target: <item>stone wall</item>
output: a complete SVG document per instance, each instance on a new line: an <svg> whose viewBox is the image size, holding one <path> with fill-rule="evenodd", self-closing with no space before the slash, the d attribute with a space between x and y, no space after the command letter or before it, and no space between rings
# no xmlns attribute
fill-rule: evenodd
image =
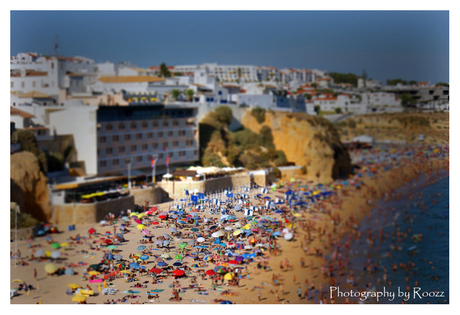
<svg viewBox="0 0 460 315"><path fill-rule="evenodd" d="M38 226L34 226L36 227L25 228L17 229L17 238L18 240L22 240L27 239L31 237L35 237L37 232L38 232ZM15 239L16 233L14 228L10 229L10 239L11 241L15 241Z"/></svg>
<svg viewBox="0 0 460 315"><path fill-rule="evenodd" d="M150 206L156 204L166 201L167 196L161 187L157 187L153 188L151 187L147 187L149 188L137 189L131 189L130 192L134 197L134 203L137 205L142 206L147 202L148 202Z"/></svg>
<svg viewBox="0 0 460 315"><path fill-rule="evenodd" d="M167 181L158 183L158 185L176 199L186 198L185 190L192 191L195 189L206 194L221 190L236 188L243 186L250 186L254 181L250 175L240 174L241 175L236 175L217 178L209 179L205 181L173 181L167 182ZM257 184L261 183L267 181L260 176L259 174L257 180L258 180Z"/></svg>
<svg viewBox="0 0 460 315"><path fill-rule="evenodd" d="M125 214L127 209L134 209L134 195L128 195L130 196L88 204L74 203L54 206L55 212L56 224L81 224L96 223L104 219L105 215L110 212L118 216L122 210Z"/></svg>

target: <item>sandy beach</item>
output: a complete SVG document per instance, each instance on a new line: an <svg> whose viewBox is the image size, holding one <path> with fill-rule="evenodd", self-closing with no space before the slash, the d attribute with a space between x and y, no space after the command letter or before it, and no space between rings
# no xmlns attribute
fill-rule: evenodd
<svg viewBox="0 0 460 315"><path fill-rule="evenodd" d="M130 218L127 232L123 236L125 240L118 245L113 254L121 255L128 265L133 261L128 255L142 253L137 248L142 245L152 249L146 253L146 270L156 267L162 255L168 252L172 259L164 261L171 266L179 260L183 263L178 269L188 266L186 275L176 279L172 274L164 278L166 271L158 275L157 283L152 283L155 277L146 273L141 275L135 270L135 281L127 282L124 275L116 272L116 279L90 283L82 278L90 265L102 263L104 252L110 252L103 240L99 243L92 242L112 237L120 231L120 221L103 226L99 224L78 225L73 231L68 231L66 226L56 226L61 233L49 234L52 240L46 241L44 237L10 243L10 251L14 253L16 245L21 254L21 260L27 265L17 264L14 255L10 260L10 288L18 288L20 282L11 282L18 278L34 288L29 291L17 291L18 295L9 300L11 304L77 304L72 299L76 295L68 293L68 284L75 283L84 289L89 285L94 294L86 298L86 304L101 304L111 302L118 304L146 303L159 304L219 304L223 301L229 301L235 304L285 304L344 303L342 300L331 300L328 295L330 285L334 285L333 279L324 272L324 256L331 254L336 243L354 229L350 219L359 224L372 208L377 199L386 197L391 198L392 191L423 174L443 168L448 170L448 157L419 156L408 159L403 159L389 163L369 164L347 181L361 183L333 189L333 195L306 208L300 205L295 211L289 210L282 219L281 214L266 210L266 215L279 224L271 224L283 235L286 228L294 234L292 240L287 240L283 237L276 237L277 250L268 250L272 239L255 233L248 237L234 237L247 246L251 237L255 237L255 242L264 245L250 263L247 259L237 264L228 264L236 257L220 256L211 262L197 260L191 255L195 250L197 235L191 231L192 224L187 224L181 237L172 237L169 250L155 247L155 243L141 244L142 232ZM168 222L157 217L160 212L170 212L169 203L159 204L152 215L145 215L151 219L144 229L156 237L171 233L171 226L175 225L174 219ZM315 184L304 181L282 183L284 187L266 191L261 199L250 198L251 204L258 206L264 198L284 198L286 189L301 191L302 186ZM212 276L206 275L206 271L215 269L219 265L238 273L231 284L228 280L213 282ZM62 254L60 260L45 259L41 262L29 260L36 250L58 251ZM72 266L76 275L47 275L45 265L51 262L60 268ZM196 212L201 219L216 219L217 223L221 222L221 214L211 214L207 212ZM214 238L210 236L211 231L201 229L198 233L209 235L202 244L214 248ZM245 217L243 213L230 210L237 220L223 224L219 228L229 227ZM188 254L182 259L173 258L181 252L180 243L187 243ZM104 288L116 289L116 293L109 295L101 294ZM52 248L51 243L69 244L58 249ZM246 250L232 248L239 256ZM170 300L176 290L179 301ZM92 228L96 230L90 240L88 231ZM186 214L191 214L189 207L185 207ZM316 298L307 299L313 292ZM137 283L141 284L139 288L131 287ZM241 225L248 224L248 220L242 221ZM103 273L96 277L103 280ZM254 247L246 253L254 253ZM131 294L128 290L140 291ZM390 163L392 168L385 169ZM231 234L238 228L233 227ZM227 244L232 240L224 239ZM149 294L152 289L157 291Z"/></svg>

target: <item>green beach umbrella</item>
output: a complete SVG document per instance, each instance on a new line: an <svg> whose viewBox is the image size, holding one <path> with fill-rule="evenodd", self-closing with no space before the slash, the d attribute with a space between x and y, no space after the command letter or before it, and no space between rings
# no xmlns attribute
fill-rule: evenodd
<svg viewBox="0 0 460 315"><path fill-rule="evenodd" d="M115 249L119 248L115 245L110 245L106 247L109 249Z"/></svg>
<svg viewBox="0 0 460 315"><path fill-rule="evenodd" d="M180 260L184 257L180 254L179 254L175 256L175 259Z"/></svg>
<svg viewBox="0 0 460 315"><path fill-rule="evenodd" d="M60 244L56 242L56 243L51 244L51 247L54 249L59 249L60 248Z"/></svg>
<svg viewBox="0 0 460 315"><path fill-rule="evenodd" d="M178 247L182 249L185 249L183 248L187 247L187 243L183 242L181 243L180 243Z"/></svg>

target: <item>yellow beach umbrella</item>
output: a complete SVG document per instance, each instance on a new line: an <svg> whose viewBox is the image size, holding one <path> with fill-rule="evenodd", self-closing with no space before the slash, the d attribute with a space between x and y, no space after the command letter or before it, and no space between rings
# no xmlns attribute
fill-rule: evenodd
<svg viewBox="0 0 460 315"><path fill-rule="evenodd" d="M56 265L52 263L49 263L45 265L44 268L47 273L51 274L57 271L57 269L58 269Z"/></svg>
<svg viewBox="0 0 460 315"><path fill-rule="evenodd" d="M235 230L233 233L234 236L236 236L242 233L242 230Z"/></svg>
<svg viewBox="0 0 460 315"><path fill-rule="evenodd" d="M72 299L72 301L78 302L82 302L86 301L87 297L83 295L75 295Z"/></svg>
<svg viewBox="0 0 460 315"><path fill-rule="evenodd" d="M294 216L296 217L300 217L303 216L299 213L295 213Z"/></svg>
<svg viewBox="0 0 460 315"><path fill-rule="evenodd" d="M60 245L61 247L65 247L69 245L66 241L65 243L61 243Z"/></svg>
<svg viewBox="0 0 460 315"><path fill-rule="evenodd" d="M234 274L232 273L227 273L224 277L224 279L228 280L232 280L234 276Z"/></svg>
<svg viewBox="0 0 460 315"><path fill-rule="evenodd" d="M75 283L71 283L71 284L66 285L72 289L82 288L81 287L81 286Z"/></svg>
<svg viewBox="0 0 460 315"><path fill-rule="evenodd" d="M120 272L120 273L124 273L128 274L132 272L128 270L123 270L121 271Z"/></svg>
<svg viewBox="0 0 460 315"><path fill-rule="evenodd" d="M51 251L45 251L45 255L46 257L50 257L51 253Z"/></svg>
<svg viewBox="0 0 460 315"><path fill-rule="evenodd" d="M90 275L98 275L101 273L97 271L91 271L87 273Z"/></svg>
<svg viewBox="0 0 460 315"><path fill-rule="evenodd" d="M11 282L14 282L23 283L24 281L20 279L15 279Z"/></svg>
<svg viewBox="0 0 460 315"><path fill-rule="evenodd" d="M141 224L138 224L136 227L137 229L142 230L145 228L145 225Z"/></svg>

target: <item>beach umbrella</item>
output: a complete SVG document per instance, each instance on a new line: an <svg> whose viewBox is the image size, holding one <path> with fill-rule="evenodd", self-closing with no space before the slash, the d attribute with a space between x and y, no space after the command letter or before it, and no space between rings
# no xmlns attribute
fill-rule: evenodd
<svg viewBox="0 0 460 315"><path fill-rule="evenodd" d="M108 239L105 239L104 242L109 245L110 244L112 244L112 240Z"/></svg>
<svg viewBox="0 0 460 315"><path fill-rule="evenodd" d="M171 257L166 253L165 253L161 255L162 258L166 258L166 259Z"/></svg>
<svg viewBox="0 0 460 315"><path fill-rule="evenodd" d="M195 240L200 243L205 241L205 238L203 237L199 237Z"/></svg>
<svg viewBox="0 0 460 315"><path fill-rule="evenodd" d="M51 243L51 247L54 249L59 249L60 248L60 244L56 242L52 244Z"/></svg>
<svg viewBox="0 0 460 315"><path fill-rule="evenodd" d="M180 254L179 254L174 257L174 258L178 260L180 260L184 257Z"/></svg>
<svg viewBox="0 0 460 315"><path fill-rule="evenodd" d="M146 226L142 224L139 224L135 227L140 230L146 229L145 228Z"/></svg>
<svg viewBox="0 0 460 315"><path fill-rule="evenodd" d="M293 234L291 233L286 233L284 236L285 239L287 240L291 240L293 238Z"/></svg>
<svg viewBox="0 0 460 315"><path fill-rule="evenodd" d="M185 274L185 271L183 270L177 269L173 271L173 275L176 276L181 276Z"/></svg>
<svg viewBox="0 0 460 315"><path fill-rule="evenodd" d="M244 260L244 257L242 256L237 256L235 259L235 261L240 262Z"/></svg>
<svg viewBox="0 0 460 315"><path fill-rule="evenodd" d="M165 242L164 240L162 246L164 246L164 247L169 245L170 243L170 241L169 240L165 240Z"/></svg>
<svg viewBox="0 0 460 315"><path fill-rule="evenodd" d="M236 236L242 233L243 231L239 229L240 230L235 230L233 233L234 236Z"/></svg>
<svg viewBox="0 0 460 315"><path fill-rule="evenodd" d="M44 268L47 273L52 274L58 270L58 267L56 265L52 263L49 263L45 265Z"/></svg>
<svg viewBox="0 0 460 315"><path fill-rule="evenodd" d="M182 262L177 261L177 262L174 263L173 266L178 266L176 267L182 266Z"/></svg>
<svg viewBox="0 0 460 315"><path fill-rule="evenodd" d="M40 249L36 251L34 255L36 257L41 257L45 256L45 251L41 249Z"/></svg>
<svg viewBox="0 0 460 315"><path fill-rule="evenodd" d="M24 281L20 279L15 279L11 282L24 283Z"/></svg>
<svg viewBox="0 0 460 315"><path fill-rule="evenodd" d="M239 211L241 209L241 205L237 204L234 209L236 210L234 211Z"/></svg>
<svg viewBox="0 0 460 315"><path fill-rule="evenodd" d="M217 274L216 273L214 270L210 269L205 272L205 273L210 276Z"/></svg>
<svg viewBox="0 0 460 315"><path fill-rule="evenodd" d="M219 231L213 233L212 236L212 237L217 238L225 235L224 232L223 233L220 229Z"/></svg>
<svg viewBox="0 0 460 315"><path fill-rule="evenodd" d="M158 266L163 267L168 265L164 262L160 262L159 261Z"/></svg>
<svg viewBox="0 0 460 315"><path fill-rule="evenodd" d="M109 249L115 249L119 248L115 245L110 245L106 247Z"/></svg>
<svg viewBox="0 0 460 315"><path fill-rule="evenodd" d="M230 273L225 274L224 279L228 280L232 280L234 276L234 273L228 272Z"/></svg>
<svg viewBox="0 0 460 315"><path fill-rule="evenodd" d="M150 233L151 232L145 229L143 230L142 231L142 235L149 235Z"/></svg>
<svg viewBox="0 0 460 315"><path fill-rule="evenodd" d="M138 245L137 250L143 250L147 247L143 245L139 246Z"/></svg>
<svg viewBox="0 0 460 315"><path fill-rule="evenodd" d="M224 300L223 302L222 300L220 304L234 304L232 302L228 300Z"/></svg>
<svg viewBox="0 0 460 315"><path fill-rule="evenodd" d="M192 228L190 229L192 232L196 232L200 230L197 228Z"/></svg>
<svg viewBox="0 0 460 315"><path fill-rule="evenodd" d="M81 288L81 286L75 283L71 283L67 285L69 288L74 289Z"/></svg>
<svg viewBox="0 0 460 315"><path fill-rule="evenodd" d="M137 263L132 263L128 266L133 269L138 269L139 268L139 264Z"/></svg>
<svg viewBox="0 0 460 315"><path fill-rule="evenodd" d="M170 227L169 230L173 233L177 232L177 229L173 227Z"/></svg>
<svg viewBox="0 0 460 315"><path fill-rule="evenodd" d="M106 220L102 220L98 223L102 224L106 224L107 223Z"/></svg>
<svg viewBox="0 0 460 315"><path fill-rule="evenodd" d="M159 273L163 272L163 270L158 268L153 268L148 271L155 273L156 274L161 274Z"/></svg>
<svg viewBox="0 0 460 315"><path fill-rule="evenodd" d="M183 249L187 247L187 243L183 242L181 243L180 243L178 247L181 249Z"/></svg>
<svg viewBox="0 0 460 315"><path fill-rule="evenodd" d="M67 275L74 275L75 273L75 271L71 268L66 268L65 273Z"/></svg>
<svg viewBox="0 0 460 315"><path fill-rule="evenodd" d="M135 219L134 221L139 224L142 224L142 221L139 219Z"/></svg>
<svg viewBox="0 0 460 315"><path fill-rule="evenodd" d="M149 259L149 256L145 255L144 255L140 256L141 261L142 260L146 260Z"/></svg>
<svg viewBox="0 0 460 315"><path fill-rule="evenodd" d="M96 271L91 271L87 273L90 275L94 275L95 276L100 275L100 272Z"/></svg>
<svg viewBox="0 0 460 315"><path fill-rule="evenodd" d="M116 254L118 255L114 255L113 258L117 260L118 260L122 259L122 255Z"/></svg>
<svg viewBox="0 0 460 315"><path fill-rule="evenodd" d="M59 251L53 251L52 253L51 251L50 257L54 259L60 258L61 254Z"/></svg>
<svg viewBox="0 0 460 315"><path fill-rule="evenodd" d="M239 263L235 260L231 260L227 263L234 265L238 264Z"/></svg>
<svg viewBox="0 0 460 315"><path fill-rule="evenodd" d="M77 294L79 295L75 295L72 299L72 301L77 302L82 302L86 301L87 297L85 295Z"/></svg>
<svg viewBox="0 0 460 315"><path fill-rule="evenodd" d="M165 233L162 235L166 238L170 238L171 236L169 234Z"/></svg>

